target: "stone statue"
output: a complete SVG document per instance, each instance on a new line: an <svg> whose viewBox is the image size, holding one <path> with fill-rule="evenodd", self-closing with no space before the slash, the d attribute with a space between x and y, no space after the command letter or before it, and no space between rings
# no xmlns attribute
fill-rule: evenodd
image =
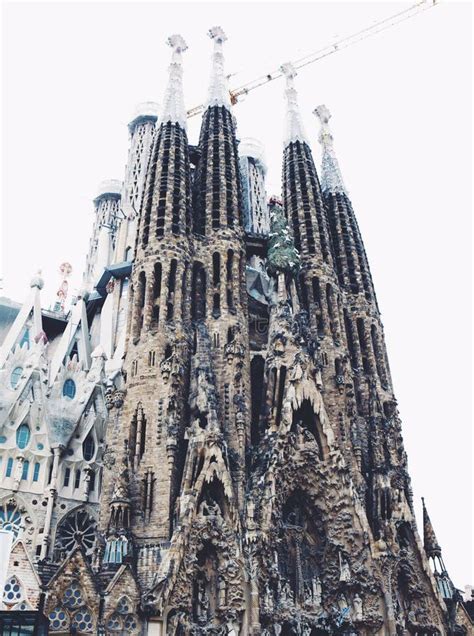
<svg viewBox="0 0 474 636"><path fill-rule="evenodd" d="M219 607L221 608L226 606L227 602L227 594L226 583L224 577L221 575L218 576L218 581L217 585L218 589L218 597Z"/></svg>
<svg viewBox="0 0 474 636"><path fill-rule="evenodd" d="M282 589L282 596L285 601L291 603L295 602L294 601L293 591L292 590L289 581L285 581L285 582Z"/></svg>
<svg viewBox="0 0 474 636"><path fill-rule="evenodd" d="M348 561L343 557L341 553L339 553L339 557L340 573L339 581L347 582L350 581L351 576L350 567Z"/></svg>
<svg viewBox="0 0 474 636"><path fill-rule="evenodd" d="M356 593L353 600L354 618L354 620L358 621L362 621L363 619L363 609L362 600L358 593Z"/></svg>
<svg viewBox="0 0 474 636"><path fill-rule="evenodd" d="M265 590L264 601L267 611L272 611L273 607L273 596L270 588L267 581L265 586Z"/></svg>
<svg viewBox="0 0 474 636"><path fill-rule="evenodd" d="M197 595L198 605L198 615L201 620L205 619L207 620L209 612L209 600L206 591L205 582L201 577L198 581L198 591Z"/></svg>
<svg viewBox="0 0 474 636"><path fill-rule="evenodd" d="M312 579L312 591L313 601L315 608L319 609L322 604L322 589L321 582L318 576Z"/></svg>

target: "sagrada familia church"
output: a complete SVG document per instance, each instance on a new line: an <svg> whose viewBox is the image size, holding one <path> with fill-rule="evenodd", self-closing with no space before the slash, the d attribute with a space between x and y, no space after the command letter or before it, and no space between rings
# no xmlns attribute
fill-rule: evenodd
<svg viewBox="0 0 474 636"><path fill-rule="evenodd" d="M168 40L173 54L160 117L153 102L142 105L129 125L130 145L124 182L104 181L94 201L95 219L82 290L66 313L60 303L52 311L41 308L42 275L36 275L23 305L2 298L0 309L0 519L5 575L1 621L1 634L216 635L243 636L388 635L472 635L472 608L451 582L426 507L420 539L380 315L364 245L334 151L327 107L317 107L323 158L319 172L300 118L293 65L284 64L286 111L281 197L266 198L264 153L258 141L238 138L224 66L224 32L217 26L210 30L213 46L210 85L197 147L188 143L182 86L184 39L176 34Z"/></svg>

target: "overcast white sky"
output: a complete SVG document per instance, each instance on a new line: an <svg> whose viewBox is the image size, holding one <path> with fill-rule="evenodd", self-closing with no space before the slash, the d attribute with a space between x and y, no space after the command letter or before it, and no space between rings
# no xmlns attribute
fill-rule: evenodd
<svg viewBox="0 0 474 636"><path fill-rule="evenodd" d="M471 4L442 2L436 7L384 33L303 69L297 80L303 119L319 166L318 125L311 111L322 102L330 108L336 149L365 241L385 328L390 362L399 404L421 532L420 496L424 494L449 571L458 587L472 582L472 523L470 323L471 93ZM188 107L201 103L206 95L211 44L205 33L211 25L220 24L230 37L226 46L227 71L237 73L230 82L235 86L315 50L403 8L411 3L163 3L37 3L9 2L3 6L3 190L3 295L23 301L32 272L41 267L45 278L45 304L52 301L59 282L58 265L67 259L73 266L72 289L79 287L93 219L92 198L101 179L123 178L128 146L127 124L136 104L148 100L161 101L170 54L164 42L171 33L180 32L190 45L185 55L185 98ZM284 103L282 80L257 90L235 109L240 135L258 137L266 146L269 194L280 192ZM189 123L190 143L197 143L199 116Z"/></svg>

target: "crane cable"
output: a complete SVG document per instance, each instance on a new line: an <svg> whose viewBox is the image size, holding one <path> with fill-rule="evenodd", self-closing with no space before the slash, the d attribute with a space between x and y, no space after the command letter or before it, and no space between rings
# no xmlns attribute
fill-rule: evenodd
<svg viewBox="0 0 474 636"><path fill-rule="evenodd" d="M338 40L332 44L325 47L303 57L293 63L294 69L299 69L304 67L388 29L427 10L432 8L438 4L438 0L420 0L407 8L379 21L352 34ZM261 76L238 87L230 91L231 103L236 104L242 96L246 96L249 92L283 76L283 73L280 68L275 71L266 75ZM197 115L205 110L205 105L201 104L187 111L188 118Z"/></svg>

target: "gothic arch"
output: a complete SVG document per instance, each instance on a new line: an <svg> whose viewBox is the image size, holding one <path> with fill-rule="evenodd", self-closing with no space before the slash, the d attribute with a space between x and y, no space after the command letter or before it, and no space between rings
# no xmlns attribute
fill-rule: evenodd
<svg viewBox="0 0 474 636"><path fill-rule="evenodd" d="M315 514L307 496L300 490L295 490L286 499L281 508L274 535L277 547L278 569L282 587L286 586L287 593L291 593L295 601L303 602L304 598L312 591L314 583L321 573L321 566L325 545L325 535L319 515Z"/></svg>
<svg viewBox="0 0 474 636"><path fill-rule="evenodd" d="M322 460L326 457L329 451L324 433L322 429L321 421L320 417L309 398L304 398L298 408L293 407L292 414L292 418L291 431L295 433L301 433L306 438L310 435L315 439L318 447L319 456Z"/></svg>

